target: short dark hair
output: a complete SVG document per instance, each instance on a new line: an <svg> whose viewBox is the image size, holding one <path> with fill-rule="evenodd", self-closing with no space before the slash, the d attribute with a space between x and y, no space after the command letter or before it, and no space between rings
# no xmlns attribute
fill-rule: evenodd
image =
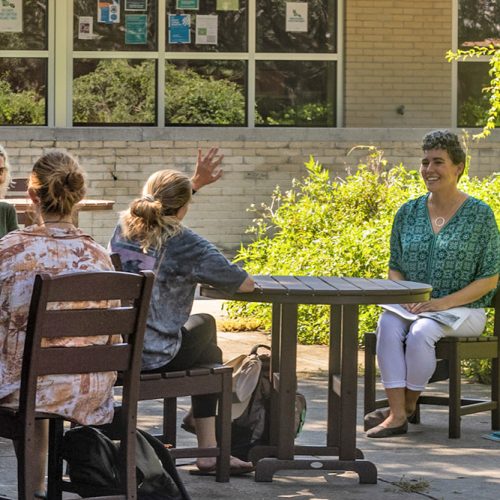
<svg viewBox="0 0 500 500"><path fill-rule="evenodd" d="M428 151L434 149L441 149L446 150L450 158L455 165L462 163L465 164L466 154L462 148L458 137L456 134L444 129L445 130L434 130L428 133L423 137L422 148L423 151Z"/></svg>

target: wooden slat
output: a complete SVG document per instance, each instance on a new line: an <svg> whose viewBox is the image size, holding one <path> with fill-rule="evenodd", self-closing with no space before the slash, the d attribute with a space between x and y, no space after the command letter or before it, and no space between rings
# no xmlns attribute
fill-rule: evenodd
<svg viewBox="0 0 500 500"><path fill-rule="evenodd" d="M403 291L408 289L398 281L383 279L378 279L374 278L376 279L370 279L371 282L379 284L382 287L386 290L392 290Z"/></svg>
<svg viewBox="0 0 500 500"><path fill-rule="evenodd" d="M117 335L115 334L127 335L133 332L137 310L130 308L117 308L113 309L85 309L51 310L46 312L44 322L41 327L42 331L42 336L47 338L68 337L82 337L98 335Z"/></svg>
<svg viewBox="0 0 500 500"><path fill-rule="evenodd" d="M297 293L301 294L302 293L311 294L314 290L306 284L301 281L295 276L271 276L281 285L288 290L288 293L293 294Z"/></svg>
<svg viewBox="0 0 500 500"><path fill-rule="evenodd" d="M59 374L72 374L96 372L121 371L127 369L129 365L129 360L132 350L131 344L116 344L114 345L107 345L75 347L44 348L38 362L39 366L38 375Z"/></svg>
<svg viewBox="0 0 500 500"><path fill-rule="evenodd" d="M281 292L287 289L277 281L271 276L267 276L259 275L254 277L256 285L260 288L265 289L266 293L271 293L275 290Z"/></svg>
<svg viewBox="0 0 500 500"><path fill-rule="evenodd" d="M322 277L321 279L340 292L351 292L348 294L357 295L363 295L363 290L358 286L354 283L346 278L332 277Z"/></svg>
<svg viewBox="0 0 500 500"><path fill-rule="evenodd" d="M319 295L326 294L324 295L334 294L337 290L320 278L313 276L299 276L296 278L314 290L314 295Z"/></svg>
<svg viewBox="0 0 500 500"><path fill-rule="evenodd" d="M431 285L422 283L408 281L402 280L398 280L398 283L404 286L408 289L408 293L415 293L415 291L431 291L432 289Z"/></svg>

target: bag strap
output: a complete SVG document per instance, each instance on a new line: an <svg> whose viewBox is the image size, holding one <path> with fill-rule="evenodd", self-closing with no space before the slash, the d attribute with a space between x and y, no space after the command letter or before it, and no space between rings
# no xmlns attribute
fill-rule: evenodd
<svg viewBox="0 0 500 500"><path fill-rule="evenodd" d="M256 355L259 349L259 348L263 348L269 350L267 351L271 352L271 350L270 346L263 344L257 344L253 346L250 352L250 355Z"/></svg>
<svg viewBox="0 0 500 500"><path fill-rule="evenodd" d="M170 454L161 441L148 433L138 428L136 432L143 436L155 451L163 466L177 486L180 493L181 493L183 500L192 500L183 483L178 473L174 462Z"/></svg>

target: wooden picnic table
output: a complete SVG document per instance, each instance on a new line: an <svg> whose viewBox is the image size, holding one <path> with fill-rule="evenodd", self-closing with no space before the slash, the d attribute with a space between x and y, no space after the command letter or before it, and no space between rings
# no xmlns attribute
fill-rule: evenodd
<svg viewBox="0 0 500 500"><path fill-rule="evenodd" d="M26 197L10 198L0 199L3 202L9 203L15 206L19 222L23 224L28 223L32 220L30 216L33 212L33 205L32 200ZM112 210L115 202L113 200L91 199L86 198L79 202L74 213L74 221L76 226L78 226L78 212L85 211Z"/></svg>
<svg viewBox="0 0 500 500"><path fill-rule="evenodd" d="M272 383L270 445L254 447L251 457L257 461L255 481L272 481L275 471L292 469L356 471L361 483L377 483L377 470L374 464L363 459L363 454L356 446L358 315L359 305L368 304L421 302L429 299L432 287L426 284L395 280L336 277L290 276L255 276L256 288L254 292L228 294L209 286L202 286L200 293L205 297L272 304L272 342L271 379ZM297 385L296 367L297 339L297 309L299 304L330 304L330 333L326 446L295 446L295 396ZM311 458L296 458L297 454Z"/></svg>

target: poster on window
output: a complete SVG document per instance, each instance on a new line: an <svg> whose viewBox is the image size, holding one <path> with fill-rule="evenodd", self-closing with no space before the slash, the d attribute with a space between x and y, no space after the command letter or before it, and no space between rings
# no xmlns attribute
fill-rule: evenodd
<svg viewBox="0 0 500 500"><path fill-rule="evenodd" d="M239 0L217 0L216 5L216 10L221 11L238 11L239 9Z"/></svg>
<svg viewBox="0 0 500 500"><path fill-rule="evenodd" d="M98 9L97 22L104 24L115 24L120 22L120 0L98 0Z"/></svg>
<svg viewBox="0 0 500 500"><path fill-rule="evenodd" d="M217 45L218 41L217 39L218 27L218 15L196 15L196 44L206 44Z"/></svg>
<svg viewBox="0 0 500 500"><path fill-rule="evenodd" d="M168 44L187 44L191 42L191 16L188 14L173 15L169 14L168 19Z"/></svg>
<svg viewBox="0 0 500 500"><path fill-rule="evenodd" d="M129 15L125 15L125 44L134 45L147 44L147 14L131 14Z"/></svg>
<svg viewBox="0 0 500 500"><path fill-rule="evenodd" d="M192 10L199 10L199 0L177 0L176 5L177 9Z"/></svg>
<svg viewBox="0 0 500 500"><path fill-rule="evenodd" d="M85 40L90 40L94 38L93 29L93 17L89 16L82 16L78 18L78 39Z"/></svg>
<svg viewBox="0 0 500 500"><path fill-rule="evenodd" d="M0 32L23 32L23 7L22 0L0 0Z"/></svg>
<svg viewBox="0 0 500 500"><path fill-rule="evenodd" d="M286 2L286 32L308 32L308 4L304 2Z"/></svg>
<svg viewBox="0 0 500 500"><path fill-rule="evenodd" d="M143 11L147 10L147 0L125 0L125 11Z"/></svg>

